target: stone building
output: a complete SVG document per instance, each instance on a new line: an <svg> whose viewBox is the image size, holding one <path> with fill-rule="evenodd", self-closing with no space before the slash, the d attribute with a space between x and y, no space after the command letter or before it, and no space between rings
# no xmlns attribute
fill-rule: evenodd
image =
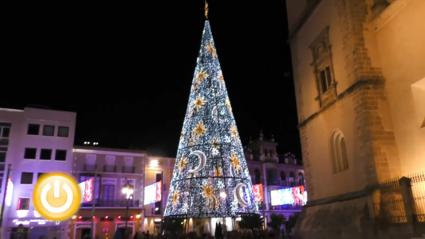
<svg viewBox="0 0 425 239"><path fill-rule="evenodd" d="M287 218L297 212L301 212L302 204L287 204L277 205L278 203L272 204L271 195L271 191L299 186L305 186L304 173L303 167L300 161L293 154L289 153L281 155L278 154L276 148L278 144L275 140L273 136L269 139L264 138L263 132L260 132L259 138L255 140L251 140L248 145L244 148L245 153L245 157L247 161L253 185L261 185L263 189L263 202L259 203L260 214L266 218L265 222L270 221L270 214L282 214Z"/></svg>
<svg viewBox="0 0 425 239"><path fill-rule="evenodd" d="M296 226L297 234L301 238L378 238L409 238L414 234L421 234L425 203L419 200L423 195L416 188L423 184L423 178L411 175L425 171L424 155L425 129L425 30L425 0L286 0L289 26L289 42L291 47L296 96L304 166L309 200ZM382 190L382 183L393 180L397 186L392 192ZM387 205L396 201L401 202L399 210ZM393 219L385 222L384 217ZM377 187L381 190L372 190Z"/></svg>

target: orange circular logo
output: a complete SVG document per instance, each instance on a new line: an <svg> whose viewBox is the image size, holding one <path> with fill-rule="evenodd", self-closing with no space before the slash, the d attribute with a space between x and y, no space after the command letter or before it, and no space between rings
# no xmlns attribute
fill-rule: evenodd
<svg viewBox="0 0 425 239"><path fill-rule="evenodd" d="M60 221L65 220L76 214L79 209L81 202L81 193L78 184L73 177L63 173L50 173L40 177L34 189L33 195L34 205L37 211L45 218L51 220Z"/></svg>

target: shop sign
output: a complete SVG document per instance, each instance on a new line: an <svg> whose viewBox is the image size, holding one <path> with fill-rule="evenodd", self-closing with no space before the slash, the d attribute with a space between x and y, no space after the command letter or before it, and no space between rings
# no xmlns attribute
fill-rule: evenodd
<svg viewBox="0 0 425 239"><path fill-rule="evenodd" d="M19 224L25 225L36 224L40 225L44 225L48 223L48 222L53 223L54 221L47 220L43 219L36 219L20 220L16 219L12 221L15 225L21 225ZM60 221L55 221L55 224L58 225L60 224Z"/></svg>

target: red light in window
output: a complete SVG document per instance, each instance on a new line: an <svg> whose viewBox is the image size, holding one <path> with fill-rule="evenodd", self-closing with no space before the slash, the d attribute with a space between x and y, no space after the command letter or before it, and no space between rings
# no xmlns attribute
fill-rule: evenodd
<svg viewBox="0 0 425 239"><path fill-rule="evenodd" d="M107 219L108 217L109 216L104 217Z"/></svg>
<svg viewBox="0 0 425 239"><path fill-rule="evenodd" d="M18 205L17 209L20 210L21 208L21 198L19 198L18 201Z"/></svg>
<svg viewBox="0 0 425 239"><path fill-rule="evenodd" d="M83 216L79 216L79 219L83 218L81 217Z"/></svg>
<svg viewBox="0 0 425 239"><path fill-rule="evenodd" d="M121 218L121 216L118 216L118 218Z"/></svg>
<svg viewBox="0 0 425 239"><path fill-rule="evenodd" d="M133 218L133 216L132 216L129 218Z"/></svg>

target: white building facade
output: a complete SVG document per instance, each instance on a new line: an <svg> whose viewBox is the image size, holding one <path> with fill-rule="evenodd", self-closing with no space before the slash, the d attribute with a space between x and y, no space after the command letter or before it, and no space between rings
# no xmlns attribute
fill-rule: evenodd
<svg viewBox="0 0 425 239"><path fill-rule="evenodd" d="M74 138L76 118L76 113L46 109L32 108L27 107L23 110L7 109L0 108L0 185L1 189L0 200L2 204L7 185L6 199L4 203L3 218L3 225L0 238L15 238L16 233L20 233L26 239L37 239L41 236L58 239L67 238L68 222L64 221L58 222L45 220L36 210L33 203L32 194L39 176L46 173L55 172L70 173L72 168L72 153ZM10 175L7 179L7 164L11 165ZM19 225L24 229L17 230Z"/></svg>

